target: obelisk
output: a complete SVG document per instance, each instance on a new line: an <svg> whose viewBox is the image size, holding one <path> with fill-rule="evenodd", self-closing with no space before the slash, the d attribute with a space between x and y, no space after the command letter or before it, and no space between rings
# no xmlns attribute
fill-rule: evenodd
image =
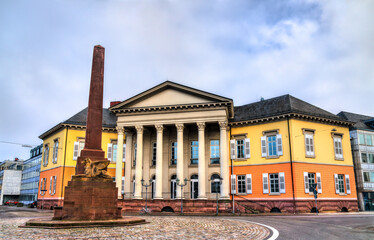
<svg viewBox="0 0 374 240"><path fill-rule="evenodd" d="M105 49L99 45L95 45L93 53L93 58L91 76L88 107L86 127L85 146L81 152L80 157L77 162L76 169L76 174L84 174L84 168L82 163L82 159L89 158L93 161L104 158L105 152L101 149L102 131L102 122L103 100L103 93L104 71L104 63Z"/></svg>

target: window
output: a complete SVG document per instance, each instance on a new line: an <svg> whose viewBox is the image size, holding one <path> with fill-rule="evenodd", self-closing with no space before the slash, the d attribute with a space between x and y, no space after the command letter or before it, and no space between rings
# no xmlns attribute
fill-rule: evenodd
<svg viewBox="0 0 374 240"><path fill-rule="evenodd" d="M270 194L277 194L284 193L286 192L285 187L285 176L284 172L281 172L277 173L270 173L272 174L264 173L262 174L263 178L263 193L265 194L269 194L269 188L270 190Z"/></svg>
<svg viewBox="0 0 374 240"><path fill-rule="evenodd" d="M152 157L151 166L155 166L156 164L157 148L157 143L152 143Z"/></svg>
<svg viewBox="0 0 374 240"><path fill-rule="evenodd" d="M362 163L367 163L367 154L365 153L361 153L361 159Z"/></svg>
<svg viewBox="0 0 374 240"><path fill-rule="evenodd" d="M45 195L46 189L46 184L47 180L46 178L42 178L40 184L40 195Z"/></svg>
<svg viewBox="0 0 374 240"><path fill-rule="evenodd" d="M363 172L364 183L365 182L370 182L370 177L369 172Z"/></svg>
<svg viewBox="0 0 374 240"><path fill-rule="evenodd" d="M334 174L335 185L335 189L337 194L351 194L350 183L349 175L339 174Z"/></svg>
<svg viewBox="0 0 374 240"><path fill-rule="evenodd" d="M262 157L267 157L271 158L278 157L282 155L283 155L282 138L281 134L269 134L265 136L262 136L261 139L261 143Z"/></svg>
<svg viewBox="0 0 374 240"><path fill-rule="evenodd" d="M304 137L305 135L305 144L306 156L309 157L313 157L315 156L314 147L314 136L312 132L305 132Z"/></svg>
<svg viewBox="0 0 374 240"><path fill-rule="evenodd" d="M213 174L211 177L211 193L220 193L220 176L217 174Z"/></svg>
<svg viewBox="0 0 374 240"><path fill-rule="evenodd" d="M366 145L372 146L373 144L372 140L372 136L370 135L365 135L366 139Z"/></svg>
<svg viewBox="0 0 374 240"><path fill-rule="evenodd" d="M108 160L112 162L116 162L117 156L117 144L114 140L113 142L108 144L107 149L107 156Z"/></svg>
<svg viewBox="0 0 374 240"><path fill-rule="evenodd" d="M359 144L364 145L365 145L365 135L363 134L358 134L359 136Z"/></svg>
<svg viewBox="0 0 374 240"><path fill-rule="evenodd" d="M43 165L44 167L48 165L49 153L49 146L50 145L46 144L44 150L43 161Z"/></svg>
<svg viewBox="0 0 374 240"><path fill-rule="evenodd" d="M241 159L250 158L250 139L248 138L244 138L246 139L234 139L230 140L231 159Z"/></svg>
<svg viewBox="0 0 374 240"><path fill-rule="evenodd" d="M316 189L312 186L317 183L317 189L318 193L322 193L321 175L320 173L316 173L304 172L304 179L305 189L305 193L313 193L314 189Z"/></svg>
<svg viewBox="0 0 374 240"><path fill-rule="evenodd" d="M245 177L245 175L239 175L237 176L238 188L238 193L241 194L246 193Z"/></svg>
<svg viewBox="0 0 374 240"><path fill-rule="evenodd" d="M53 155L52 163L53 161L53 163L57 163L58 147L59 143L57 138L56 140L54 140Z"/></svg>
<svg viewBox="0 0 374 240"><path fill-rule="evenodd" d="M334 135L333 138L334 145L335 159L337 159L342 160L343 159L342 144L342 136L336 135Z"/></svg>
<svg viewBox="0 0 374 240"><path fill-rule="evenodd" d="M368 162L370 163L374 163L374 154L370 153L368 153Z"/></svg>
<svg viewBox="0 0 374 240"><path fill-rule="evenodd" d="M277 173L273 173L275 174L269 174L270 186L270 193L279 193L279 177Z"/></svg>
<svg viewBox="0 0 374 240"><path fill-rule="evenodd" d="M171 145L171 163L169 164L173 165L176 165L177 163L177 142L172 142Z"/></svg>
<svg viewBox="0 0 374 240"><path fill-rule="evenodd" d="M135 168L136 164L137 152L137 145L135 142L134 147L134 156L133 165Z"/></svg>
<svg viewBox="0 0 374 240"><path fill-rule="evenodd" d="M73 158L73 160L77 160L77 159L80 155L81 151L84 149L85 143L84 139L80 139L76 142L74 142Z"/></svg>
<svg viewBox="0 0 374 240"><path fill-rule="evenodd" d="M51 176L50 179L50 186L49 193L50 195L54 195L56 192L56 186L57 176Z"/></svg>
<svg viewBox="0 0 374 240"><path fill-rule="evenodd" d="M198 164L198 141L192 141L191 144L191 163L189 164Z"/></svg>
<svg viewBox="0 0 374 240"><path fill-rule="evenodd" d="M219 140L211 140L210 143L210 163L213 164L219 164L220 162L220 155Z"/></svg>
<svg viewBox="0 0 374 240"><path fill-rule="evenodd" d="M171 199L175 199L176 197L176 187L177 189L176 180L176 175L172 175L171 180L171 188L170 186Z"/></svg>

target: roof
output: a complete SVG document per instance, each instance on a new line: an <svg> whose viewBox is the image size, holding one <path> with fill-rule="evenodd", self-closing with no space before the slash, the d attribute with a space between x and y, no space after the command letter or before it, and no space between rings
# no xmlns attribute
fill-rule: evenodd
<svg viewBox="0 0 374 240"><path fill-rule="evenodd" d="M337 114L337 115L349 121L355 122L355 124L350 128L353 129L358 129L363 130L374 131L374 117L357 114L343 111Z"/></svg>
<svg viewBox="0 0 374 240"><path fill-rule="evenodd" d="M192 96L203 98L209 101L207 105L215 103L222 103L227 105L229 109L229 116L232 117L234 111L233 106L233 100L225 97L207 92L180 84L170 81L166 81L162 83L149 89L138 94L124 101L109 108L109 110L115 112L119 112L127 108L131 108L133 110L140 109L142 108L133 107L133 104L141 101L157 94L168 89L173 89L179 91L184 92ZM169 105L151 106L147 106L146 109L160 109L160 107L180 105L182 104L172 103L172 101ZM203 104L199 102L200 103L194 103L191 105L197 104L203 107Z"/></svg>
<svg viewBox="0 0 374 240"><path fill-rule="evenodd" d="M49 135L62 128L68 125L71 125L86 126L87 114L87 112L88 108L85 108L65 121L58 124L52 128L40 135L39 138L43 139ZM103 113L102 118L103 116L102 123L102 127L105 128L115 128L116 126L116 122L117 118L116 118L115 114L114 114L106 108L103 108Z"/></svg>
<svg viewBox="0 0 374 240"><path fill-rule="evenodd" d="M299 99L288 94L281 96L237 107L234 108L235 116L232 122L240 121L244 121L264 118L276 116L293 113L302 114L317 117L324 118L341 121L345 121L338 116Z"/></svg>

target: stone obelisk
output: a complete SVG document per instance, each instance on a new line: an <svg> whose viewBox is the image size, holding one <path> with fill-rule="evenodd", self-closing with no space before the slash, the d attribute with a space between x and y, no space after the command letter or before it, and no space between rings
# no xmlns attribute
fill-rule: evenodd
<svg viewBox="0 0 374 240"><path fill-rule="evenodd" d="M117 219L121 218L121 208L117 208L117 189L112 179L112 177L106 174L107 167L110 162L105 157L105 153L101 148L102 129L103 93L104 61L104 48L98 45L94 47L92 69L86 127L85 147L81 152L81 156L77 159L76 173L65 188L64 204L62 208L56 208L54 214L54 219L65 220L102 220Z"/></svg>
<svg viewBox="0 0 374 240"><path fill-rule="evenodd" d="M91 77L88 108L86 127L85 147L81 152L80 157L77 162L76 169L76 174L84 174L84 169L82 161L88 157L93 161L104 158L105 152L101 149L102 131L103 92L104 72L104 62L105 50L102 46L98 45L94 47Z"/></svg>

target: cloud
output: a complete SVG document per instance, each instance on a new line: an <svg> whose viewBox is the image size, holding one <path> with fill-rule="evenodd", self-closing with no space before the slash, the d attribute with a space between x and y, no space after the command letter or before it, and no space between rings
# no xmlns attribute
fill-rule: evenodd
<svg viewBox="0 0 374 240"><path fill-rule="evenodd" d="M106 48L104 104L107 108L111 100L124 100L166 80L170 80L196 88L232 98L237 106L257 101L260 97L269 98L288 93L334 113L344 110L374 116L371 93L374 88L374 47L372 43L374 35L373 16L374 5L373 1L325 1L319 0L301 1L297 0L281 1L114 1L4 1L0 3L0 65L1 112L0 125L0 139L36 145L41 142L37 138L40 134L84 108L87 104L93 46L100 43ZM27 149L18 149L0 143L0 160L16 157L28 158Z"/></svg>

